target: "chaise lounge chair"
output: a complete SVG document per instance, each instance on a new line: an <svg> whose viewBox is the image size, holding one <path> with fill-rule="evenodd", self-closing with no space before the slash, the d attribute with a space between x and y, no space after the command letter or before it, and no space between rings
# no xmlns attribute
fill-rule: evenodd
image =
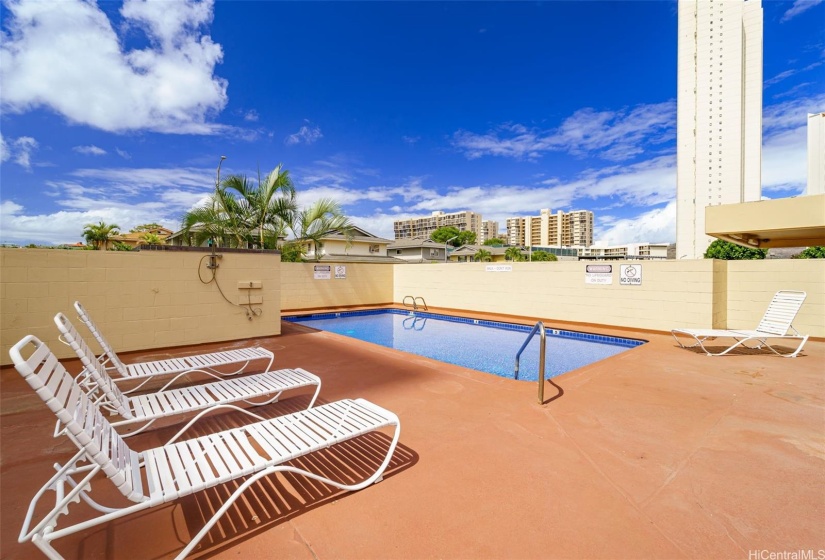
<svg viewBox="0 0 825 560"><path fill-rule="evenodd" d="M121 436L128 437L140 433L161 418L201 411L183 430L206 414L225 408L233 409L261 420L264 419L248 410L232 405L241 401L254 406L266 405L276 401L283 391L315 385L316 389L307 409L312 407L321 389L321 378L300 368L271 371L203 384L168 390L169 383L157 391L133 396L129 396L121 391L69 320L63 313L57 313L54 319L62 338L75 352L85 368L78 377L79 384L96 396L92 397L97 405L124 418L111 424L116 427L140 423L147 423L138 430ZM265 401L251 402L263 397Z"/></svg>
<svg viewBox="0 0 825 560"><path fill-rule="evenodd" d="M217 378L242 373L251 362L265 359L269 361L263 372L271 369L275 357L271 351L258 347L253 347L147 362L124 364L119 358L113 348L104 337L80 302L76 300L74 307L78 314L78 318L88 327L104 352L98 359L108 370L115 370L123 379L145 379L157 376L202 372ZM237 371L226 373L219 371L216 367L243 364ZM136 390L144 384L142 383L131 390Z"/></svg>
<svg viewBox="0 0 825 560"><path fill-rule="evenodd" d="M18 542L32 541L48 558L61 558L51 541L238 479L245 479L176 558L182 558L189 554L217 521L255 481L278 472L296 473L347 491L358 490L380 480L391 459L400 435L400 422L396 415L362 399L338 401L307 410L175 443L175 437L162 446L139 452L132 450L66 370L36 337L28 335L10 349L10 355L17 370L56 415L63 428L58 435L66 435L80 450L64 465L55 465L57 472L35 495L29 507ZM389 426L395 426L395 432L385 458L376 471L360 483L347 485L283 463L344 441ZM133 505L115 509L100 505L89 496L95 486L107 483L97 475L101 471ZM70 526L59 527L59 518L82 500L99 514L82 522L72 515ZM38 521L33 520L39 501L47 491L55 491L55 505Z"/></svg>
<svg viewBox="0 0 825 560"><path fill-rule="evenodd" d="M680 346L684 348L692 348L699 346L708 356L717 356L724 355L740 346L752 349L758 349L766 347L776 354L785 357L796 357L802 349L809 336L799 334L792 325L793 321L806 297L806 292L785 290L776 292L756 330L690 329L672 329L672 334ZM768 339L800 340L799 345L793 353L780 353L767 342ZM712 353L705 347L705 343L718 338L727 338L735 341L731 346L719 353ZM677 335L692 337L696 342L691 345L685 346ZM748 341L757 341L757 346L747 346ZM793 330L793 334L788 333Z"/></svg>

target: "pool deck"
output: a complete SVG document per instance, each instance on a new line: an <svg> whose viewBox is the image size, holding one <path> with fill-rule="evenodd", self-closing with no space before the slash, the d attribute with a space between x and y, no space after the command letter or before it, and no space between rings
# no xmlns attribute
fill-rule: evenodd
<svg viewBox="0 0 825 560"><path fill-rule="evenodd" d="M303 367L324 379L319 402L362 396L398 414L402 424L401 441L383 481L359 492L345 493L321 484L283 476L258 482L211 533L199 555L213 558L392 559L673 558L716 558L767 559L770 552L825 551L825 341L809 341L799 358L787 359L754 350L716 358L679 348L668 334L546 321L548 326L645 339L650 343L548 381L543 405L538 405L536 382L517 382L284 322L282 336L191 348L199 353L257 343L276 352L276 368ZM0 375L0 554L1 558L42 558L35 546L16 542L29 500L54 471L51 465L73 455L71 443L53 438L54 418L13 369L4 367ZM230 484L57 541L56 548L67 558L167 558L176 555L208 512L235 486ZM354 449L346 443L313 455L301 463L322 472L338 472L340 464L361 472L371 460L353 461ZM303 390L256 411L273 416L305 406L310 392ZM137 450L157 445L175 432L171 425L127 440ZM199 428L199 434L243 421L237 413L212 417ZM181 349L126 354L127 361L156 359L186 352ZM385 450L390 438L381 436L360 439L359 450ZM101 496L117 498L100 480ZM70 371L78 371L77 362L65 362ZM465 314L493 319L512 319L489 315Z"/></svg>

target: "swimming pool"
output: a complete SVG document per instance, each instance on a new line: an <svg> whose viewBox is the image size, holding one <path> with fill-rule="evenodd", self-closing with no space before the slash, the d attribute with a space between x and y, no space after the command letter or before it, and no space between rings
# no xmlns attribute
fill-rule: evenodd
<svg viewBox="0 0 825 560"><path fill-rule="evenodd" d="M418 311L414 314L404 310L383 309L377 310L318 314L284 317L284 320L351 337L441 361L513 379L515 356L533 326L463 318ZM617 354L644 343L638 340L551 329L547 329L545 377L550 378ZM534 381L538 379L539 336L535 336L521 356L519 380Z"/></svg>

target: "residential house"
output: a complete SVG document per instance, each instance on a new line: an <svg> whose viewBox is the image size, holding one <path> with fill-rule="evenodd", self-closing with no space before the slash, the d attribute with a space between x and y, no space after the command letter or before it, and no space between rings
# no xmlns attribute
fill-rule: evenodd
<svg viewBox="0 0 825 560"><path fill-rule="evenodd" d="M173 235L172 230L163 227L149 228L145 231L124 233L109 237L105 249L111 249L115 244L119 243L135 248L145 243L144 237L147 233L157 235L164 244L168 238Z"/></svg>
<svg viewBox="0 0 825 560"><path fill-rule="evenodd" d="M388 256L387 247L392 240L381 238L358 227L353 226L349 237L338 231L334 231L321 239L322 244L316 255L314 243L310 242L303 242L305 251L304 258L313 261L352 262L375 262L400 263L405 261Z"/></svg>
<svg viewBox="0 0 825 560"><path fill-rule="evenodd" d="M445 255L445 244L423 237L412 238L396 239L387 246L387 254L392 257L414 263L437 262L446 262Z"/></svg>

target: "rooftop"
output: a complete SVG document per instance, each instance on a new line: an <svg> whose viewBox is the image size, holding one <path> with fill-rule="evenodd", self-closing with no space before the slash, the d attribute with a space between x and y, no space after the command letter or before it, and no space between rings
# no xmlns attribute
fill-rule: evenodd
<svg viewBox="0 0 825 560"><path fill-rule="evenodd" d="M535 383L513 381L285 322L280 336L188 349L203 351L258 343L276 352L276 367L302 367L322 376L321 402L362 396L398 414L402 423L400 444L382 483L348 494L305 479L278 476L258 482L204 540L207 557L367 558L672 558L747 557L750 550L820 550L825 542L825 530L820 522L825 514L823 432L825 413L824 341L809 341L799 358L787 359L754 352L715 358L678 348L667 333L586 326L590 332L648 339L649 343L547 382L544 405L537 405ZM34 545L15 542L27 505L39 486L54 472L52 465L73 455L69 441L52 439L53 417L12 368L2 368L0 488L2 492L2 556L8 558L38 557ZM57 541L57 548L66 558L125 557L164 558L174 556L203 522L202 510L213 510L233 484ZM323 472L374 460L362 451L387 446L389 439L378 436L358 442L359 456L348 443L314 454L307 461ZM158 445L175 432L171 426L129 439L136 450ZM308 392L257 410L273 417L306 405ZM199 434L243 421L231 413L206 420ZM129 360L157 359L187 351L180 349L130 354ZM552 323L563 328L583 329L581 325Z"/></svg>

